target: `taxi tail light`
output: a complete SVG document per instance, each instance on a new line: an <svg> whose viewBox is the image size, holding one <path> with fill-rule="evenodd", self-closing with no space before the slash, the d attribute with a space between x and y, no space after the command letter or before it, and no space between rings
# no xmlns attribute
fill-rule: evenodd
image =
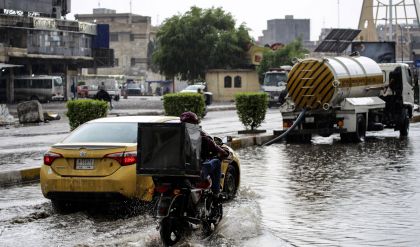
<svg viewBox="0 0 420 247"><path fill-rule="evenodd" d="M121 152L108 154L103 157L113 159L120 163L121 166L125 166L135 164L137 163L137 152L133 151L135 152Z"/></svg>
<svg viewBox="0 0 420 247"><path fill-rule="evenodd" d="M62 155L57 153L51 152L47 152L44 154L43 161L44 159L44 164L48 166L51 166L55 159L63 157Z"/></svg>

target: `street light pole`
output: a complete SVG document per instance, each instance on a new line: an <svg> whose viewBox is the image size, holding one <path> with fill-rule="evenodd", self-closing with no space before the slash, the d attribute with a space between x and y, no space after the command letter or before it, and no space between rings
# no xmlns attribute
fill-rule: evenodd
<svg viewBox="0 0 420 247"><path fill-rule="evenodd" d="M402 24L398 24L399 28L400 26L401 34L400 42L401 56L401 62L404 62L403 46L403 29L401 25Z"/></svg>

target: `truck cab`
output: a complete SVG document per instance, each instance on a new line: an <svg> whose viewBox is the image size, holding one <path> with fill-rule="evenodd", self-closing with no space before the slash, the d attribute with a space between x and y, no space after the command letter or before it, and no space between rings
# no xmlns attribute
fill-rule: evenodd
<svg viewBox="0 0 420 247"><path fill-rule="evenodd" d="M279 68L271 69L264 74L264 78L263 83L261 87L261 91L266 92L269 97L269 107L276 106L281 106L284 102L286 95L287 95L286 84L288 76L288 72L291 70L291 66L282 66Z"/></svg>
<svg viewBox="0 0 420 247"><path fill-rule="evenodd" d="M414 90L413 92L414 84L412 74L410 69L408 65L404 63L384 63L379 65L383 73L384 79L384 89L381 94L384 96L393 94L390 86L390 73L398 67L402 68L401 69L402 89L402 93L403 101L405 105L410 105L414 108Z"/></svg>

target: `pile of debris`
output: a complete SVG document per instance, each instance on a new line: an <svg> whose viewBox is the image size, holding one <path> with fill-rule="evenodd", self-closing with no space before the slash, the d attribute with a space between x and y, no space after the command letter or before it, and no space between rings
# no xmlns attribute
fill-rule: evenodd
<svg viewBox="0 0 420 247"><path fill-rule="evenodd" d="M48 112L44 112L41 104L36 100L31 100L33 101L28 101L20 103L17 106L17 114L18 112L19 123L23 124L26 123L34 123L47 122L53 120L59 120L60 116L57 114L52 113Z"/></svg>
<svg viewBox="0 0 420 247"><path fill-rule="evenodd" d="M8 108L6 104L0 104L0 126L6 125L10 125L15 123L15 119L14 118L9 112Z"/></svg>

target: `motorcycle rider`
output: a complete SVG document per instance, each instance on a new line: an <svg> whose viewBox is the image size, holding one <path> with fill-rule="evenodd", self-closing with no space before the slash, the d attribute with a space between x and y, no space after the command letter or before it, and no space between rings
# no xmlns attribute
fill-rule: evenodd
<svg viewBox="0 0 420 247"><path fill-rule="evenodd" d="M215 196L218 197L220 190L221 168L221 161L229 156L229 153L215 143L212 137L202 130L200 130L202 140L201 145L201 151L202 177L205 179L210 175L212 182L211 188ZM180 115L180 121L183 122L193 124L199 124L199 119L195 113L188 111L190 112L185 112Z"/></svg>

